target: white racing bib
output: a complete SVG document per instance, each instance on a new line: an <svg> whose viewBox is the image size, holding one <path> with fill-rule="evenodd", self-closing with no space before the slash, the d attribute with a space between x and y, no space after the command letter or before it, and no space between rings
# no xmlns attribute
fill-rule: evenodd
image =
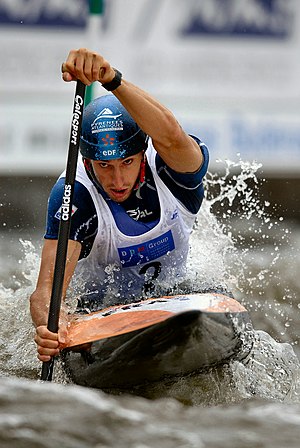
<svg viewBox="0 0 300 448"><path fill-rule="evenodd" d="M146 293L154 293L153 288L157 285L169 287L184 277L186 261L189 248L189 238L195 218L194 214L185 209L181 203L173 196L157 174L155 167L155 157L156 153L150 141L147 151L147 159L153 174L158 193L161 210L160 219L156 226L141 235L135 236L129 236L121 232L116 223L115 218L104 198L99 193L87 175L81 159L78 163L76 180L80 182L88 189L94 202L98 218L98 232L91 250L87 257L79 261L75 271L75 277L84 285L84 294L83 301L87 307L91 304L97 308L114 303L121 303L125 300L139 300ZM136 221L132 219L132 226L136 225Z"/></svg>

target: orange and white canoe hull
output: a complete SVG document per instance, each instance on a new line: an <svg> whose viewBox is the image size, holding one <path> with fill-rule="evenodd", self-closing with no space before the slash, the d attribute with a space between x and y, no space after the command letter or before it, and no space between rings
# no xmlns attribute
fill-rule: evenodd
<svg viewBox="0 0 300 448"><path fill-rule="evenodd" d="M164 297L146 300L128 305L114 306L92 314L76 316L71 320L68 345L63 352L64 362L71 378L76 384L104 389L111 388L126 388L148 381L157 381L168 376L182 376L226 363L233 359L242 359L248 355L252 347L254 336L254 332L248 312L239 302L222 294L200 293Z"/></svg>

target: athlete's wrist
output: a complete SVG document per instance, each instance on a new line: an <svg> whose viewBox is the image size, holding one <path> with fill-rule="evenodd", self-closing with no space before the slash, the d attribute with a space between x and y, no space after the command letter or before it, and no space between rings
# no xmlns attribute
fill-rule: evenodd
<svg viewBox="0 0 300 448"><path fill-rule="evenodd" d="M103 87L108 91L113 91L117 89L121 84L122 80L122 73L116 69L114 68L113 67L114 72L114 76L111 80L111 81L104 83L102 83L102 87Z"/></svg>

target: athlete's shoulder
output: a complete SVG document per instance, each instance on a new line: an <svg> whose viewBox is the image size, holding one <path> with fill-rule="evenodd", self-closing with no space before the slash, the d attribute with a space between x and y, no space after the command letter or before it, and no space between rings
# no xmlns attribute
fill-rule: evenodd
<svg viewBox="0 0 300 448"><path fill-rule="evenodd" d="M98 224L97 215L95 205L87 188L79 182L77 180L74 185L74 191L72 207L72 217L69 238L82 243L84 247L91 238L95 236ZM62 176L52 188L48 203L47 224L45 238L54 239L58 237L60 218L61 220L61 209L65 180Z"/></svg>
<svg viewBox="0 0 300 448"><path fill-rule="evenodd" d="M155 157L155 163L157 172L159 177L174 196L192 213L197 213L202 203L204 195L203 183L203 179L207 171L209 158L208 149L206 145L198 138L192 135L191 136L197 143L203 155L203 161L201 166L195 173L178 173L169 167L157 153Z"/></svg>
<svg viewBox="0 0 300 448"><path fill-rule="evenodd" d="M72 217L76 212L76 220L78 220L78 214L84 219L89 215L95 215L95 208L94 203L90 194L87 188L77 180L74 184L74 189L72 209ZM50 219L60 220L61 207L64 190L65 183L65 179L61 176L54 185L51 191L48 202L48 220Z"/></svg>
<svg viewBox="0 0 300 448"><path fill-rule="evenodd" d="M203 161L201 166L197 172L195 173L197 178L200 179L202 179L205 175L207 171L209 162L209 151L207 145L197 137L191 134L189 134L197 143L198 144L203 156Z"/></svg>
<svg viewBox="0 0 300 448"><path fill-rule="evenodd" d="M202 184L202 180L206 173L208 168L209 158L209 154L207 146L197 137L190 135L197 143L203 155L203 161L201 166L196 172L192 173L180 173L175 171L168 166L160 156L159 154L155 154L155 164L157 172L160 177L169 187L173 184L175 188L196 188Z"/></svg>
<svg viewBox="0 0 300 448"><path fill-rule="evenodd" d="M84 205L85 201L92 201L91 195L90 194L88 190L80 181L76 180L74 184L74 202L82 202ZM64 190L65 183L65 179L64 177L60 177L54 185L51 191L49 199L49 202L56 202L61 203Z"/></svg>

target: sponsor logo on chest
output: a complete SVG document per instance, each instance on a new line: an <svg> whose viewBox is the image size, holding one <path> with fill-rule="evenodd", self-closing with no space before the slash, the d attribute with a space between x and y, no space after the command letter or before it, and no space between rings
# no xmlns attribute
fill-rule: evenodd
<svg viewBox="0 0 300 448"><path fill-rule="evenodd" d="M146 263L153 260L157 259L167 254L175 249L175 245L171 229L169 231L163 234L156 238L147 241L140 244L126 247L118 248L118 251L122 267L127 267Z"/></svg>

